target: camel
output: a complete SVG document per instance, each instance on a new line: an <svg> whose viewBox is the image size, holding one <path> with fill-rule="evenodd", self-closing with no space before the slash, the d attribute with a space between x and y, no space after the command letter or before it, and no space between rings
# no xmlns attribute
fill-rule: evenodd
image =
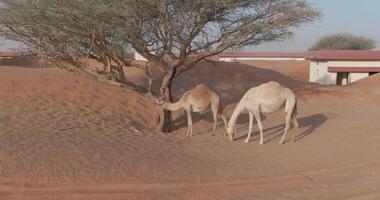
<svg viewBox="0 0 380 200"><path fill-rule="evenodd" d="M218 119L221 116L223 120L225 127L227 123L227 120L222 111L221 101L219 96L215 93L210 90L207 86L203 84L199 84L194 88L185 92L180 99L180 100L175 103L171 103L166 101L162 98L158 98L155 103L167 110L174 111L181 109L183 109L187 112L188 126L187 136L192 136L192 119L191 112L197 112L203 114L211 110L214 119L213 132L215 132Z"/></svg>
<svg viewBox="0 0 380 200"><path fill-rule="evenodd" d="M288 88L281 85L277 82L271 81L255 87L254 87L247 91L238 104L233 113L227 125L227 133L232 141L233 140L234 134L234 126L236 122L238 117L242 111L248 111L249 115L249 131L245 143L248 143L252 132L253 116L255 116L260 132L260 140L259 144L264 144L263 133L263 129L260 117L260 113L270 113L275 112L285 107L286 116L284 133L280 142L278 143L283 144L286 134L290 127L290 119L292 119L294 127L297 128L299 126L296 118L297 112L297 102L295 94ZM295 131L293 137L293 143L295 140Z"/></svg>

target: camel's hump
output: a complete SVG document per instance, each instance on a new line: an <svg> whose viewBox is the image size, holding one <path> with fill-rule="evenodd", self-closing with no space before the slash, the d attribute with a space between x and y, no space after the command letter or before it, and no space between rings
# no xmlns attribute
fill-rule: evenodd
<svg viewBox="0 0 380 200"><path fill-rule="evenodd" d="M275 81L271 81L264 83L257 87L264 88L281 88L283 87L279 82Z"/></svg>
<svg viewBox="0 0 380 200"><path fill-rule="evenodd" d="M269 81L265 84L268 85L282 85L278 82L276 81Z"/></svg>
<svg viewBox="0 0 380 200"><path fill-rule="evenodd" d="M200 90L209 90L208 86L204 84L199 84L193 89Z"/></svg>

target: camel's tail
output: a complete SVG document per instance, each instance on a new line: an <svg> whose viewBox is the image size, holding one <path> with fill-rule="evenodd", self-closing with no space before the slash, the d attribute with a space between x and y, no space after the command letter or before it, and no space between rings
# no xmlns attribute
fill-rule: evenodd
<svg viewBox="0 0 380 200"><path fill-rule="evenodd" d="M295 98L295 102L292 114L291 117L292 115L293 125L294 125L296 129L297 127L298 129L299 125L297 121L297 109L298 111L297 106L298 108L297 104L298 104L296 97L293 98Z"/></svg>

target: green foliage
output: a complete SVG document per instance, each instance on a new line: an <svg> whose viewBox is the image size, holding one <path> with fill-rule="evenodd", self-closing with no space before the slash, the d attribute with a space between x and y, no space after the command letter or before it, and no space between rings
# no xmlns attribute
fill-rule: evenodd
<svg viewBox="0 0 380 200"><path fill-rule="evenodd" d="M311 50L364 50L373 49L376 47L376 43L373 39L367 38L363 36L355 36L351 34L345 33L341 34L336 34L324 37L317 41L310 49Z"/></svg>

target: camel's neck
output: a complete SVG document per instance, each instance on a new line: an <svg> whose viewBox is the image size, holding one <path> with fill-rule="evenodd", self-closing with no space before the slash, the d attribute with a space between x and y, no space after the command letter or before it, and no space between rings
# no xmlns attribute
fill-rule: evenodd
<svg viewBox="0 0 380 200"><path fill-rule="evenodd" d="M178 110L182 108L181 101L180 99L179 101L178 101L175 103L171 103L167 102L163 104L163 108L168 109L166 110L174 111Z"/></svg>
<svg viewBox="0 0 380 200"><path fill-rule="evenodd" d="M228 123L228 127L232 129L234 128L234 126L236 123L238 117L242 111L243 109L242 104L239 103L235 109Z"/></svg>

